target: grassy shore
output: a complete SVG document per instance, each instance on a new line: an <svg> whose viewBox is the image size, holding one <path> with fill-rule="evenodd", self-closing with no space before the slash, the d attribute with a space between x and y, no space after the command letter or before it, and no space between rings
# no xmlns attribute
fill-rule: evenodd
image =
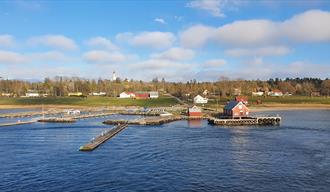
<svg viewBox="0 0 330 192"><path fill-rule="evenodd" d="M138 106L145 107L166 106L170 106L175 105L178 103L175 99L168 97L161 97L157 99L147 99L143 100L129 99L125 99L106 97L89 97L85 98L73 97L49 97L45 98L0 98L0 105L13 106L20 106L43 105L41 104L48 105L55 105L78 106Z"/></svg>
<svg viewBox="0 0 330 192"><path fill-rule="evenodd" d="M41 107L41 105L45 105L58 108L69 107L88 107L111 106L129 106L152 107L162 107L171 106L179 104L178 101L173 98L165 96L155 99L138 100L134 99L123 99L107 97L89 97L85 98L71 97L58 97L36 98L0 98L0 108L22 108ZM275 110L298 109L330 109L330 98L324 97L289 96L287 97L249 97L249 108L254 111L261 110ZM221 97L218 101L214 99L209 101L209 103L205 105L205 107L222 109L224 105L230 98ZM262 104L256 104L256 100L261 100Z"/></svg>

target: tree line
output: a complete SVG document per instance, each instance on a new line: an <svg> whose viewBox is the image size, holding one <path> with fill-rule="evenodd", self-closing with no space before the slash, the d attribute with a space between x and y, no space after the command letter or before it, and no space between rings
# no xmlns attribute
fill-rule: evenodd
<svg viewBox="0 0 330 192"><path fill-rule="evenodd" d="M75 77L62 77L58 76L53 78L46 78L41 82L32 82L21 80L16 80L0 79L0 93L10 93L16 96L21 96L28 92L36 92L49 95L50 96L66 96L71 92L82 92L85 96L92 92L106 92L108 96L117 96L124 91L153 91L157 90L162 92L166 92L179 97L188 97L192 95L200 94L207 90L209 95L232 96L238 93L242 95L250 95L254 92L262 91L263 92L268 92L276 89L286 93L297 95L311 96L312 95L319 95L330 96L330 79L310 78L292 78L280 79L278 78L266 80L233 80L223 77L219 78L219 80L214 82L197 82L196 80L192 80L185 82L168 82L163 78L159 81L157 77L148 82L124 79L126 80L122 80L118 78L114 81L103 79L87 79Z"/></svg>

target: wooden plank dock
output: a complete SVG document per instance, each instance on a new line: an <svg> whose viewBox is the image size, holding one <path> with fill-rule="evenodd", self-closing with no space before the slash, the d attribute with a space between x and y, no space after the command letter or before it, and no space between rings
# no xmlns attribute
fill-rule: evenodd
<svg viewBox="0 0 330 192"><path fill-rule="evenodd" d="M120 132L128 126L127 124L120 124L115 127L109 130L104 133L103 133L94 139L90 142L84 145L79 148L80 151L91 151L95 149L103 143L111 138Z"/></svg>
<svg viewBox="0 0 330 192"><path fill-rule="evenodd" d="M232 126L251 125L280 125L281 121L281 117L252 117L250 118L233 119L217 118L209 118L208 120L209 124L216 125L227 125Z"/></svg>

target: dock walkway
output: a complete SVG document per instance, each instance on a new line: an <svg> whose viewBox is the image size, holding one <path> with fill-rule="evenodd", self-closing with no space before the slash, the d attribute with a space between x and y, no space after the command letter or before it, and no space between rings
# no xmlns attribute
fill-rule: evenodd
<svg viewBox="0 0 330 192"><path fill-rule="evenodd" d="M127 124L120 124L115 127L111 129L104 133L103 133L94 139L90 142L84 145L79 148L80 151L91 151L95 149L100 145L120 132L128 126Z"/></svg>
<svg viewBox="0 0 330 192"><path fill-rule="evenodd" d="M208 119L208 122L213 125L228 125L232 126L237 125L237 126L246 125L280 125L281 121L281 117L251 117L251 118L233 119L225 119L219 118L221 119L216 118L212 118Z"/></svg>
<svg viewBox="0 0 330 192"><path fill-rule="evenodd" d="M15 122L7 123L0 124L0 127L15 126L16 125L31 124L37 122L34 120L30 121L19 121Z"/></svg>

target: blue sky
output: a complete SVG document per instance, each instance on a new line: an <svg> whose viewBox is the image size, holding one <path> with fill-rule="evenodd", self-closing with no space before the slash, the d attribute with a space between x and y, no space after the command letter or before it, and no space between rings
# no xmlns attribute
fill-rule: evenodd
<svg viewBox="0 0 330 192"><path fill-rule="evenodd" d="M214 81L223 77L249 79L260 79L294 77L316 77L325 78L330 76L330 2L313 0L279 1L192 0L188 1L88 1L0 1L0 76L5 78L38 79L59 75L92 78L109 78L114 70L121 78L149 80L155 77L162 78L172 81L186 81L194 78L200 81Z"/></svg>

